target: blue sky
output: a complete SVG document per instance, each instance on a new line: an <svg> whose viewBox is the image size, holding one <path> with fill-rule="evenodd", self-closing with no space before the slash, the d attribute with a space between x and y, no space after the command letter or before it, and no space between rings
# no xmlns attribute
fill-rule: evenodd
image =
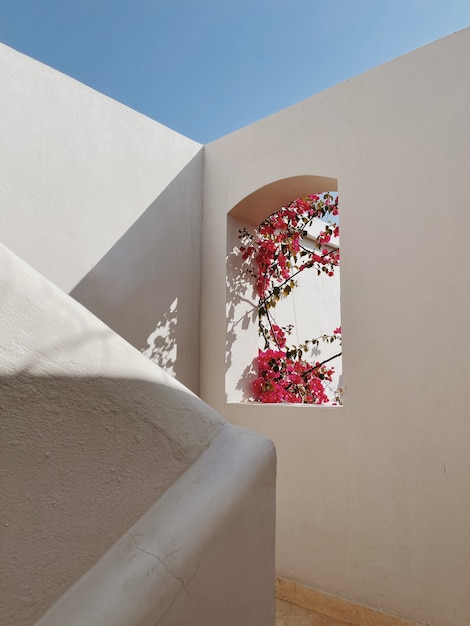
<svg viewBox="0 0 470 626"><path fill-rule="evenodd" d="M0 41L57 69L197 141L206 143L402 54L470 25L470 0L0 0Z"/></svg>

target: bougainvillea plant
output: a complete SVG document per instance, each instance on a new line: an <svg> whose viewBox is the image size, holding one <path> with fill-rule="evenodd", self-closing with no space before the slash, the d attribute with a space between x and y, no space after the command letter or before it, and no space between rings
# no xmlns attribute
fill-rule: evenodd
<svg viewBox="0 0 470 626"><path fill-rule="evenodd" d="M276 325L274 311L276 305L296 288L298 275L306 270L312 270L317 275L325 274L331 278L339 265L340 255L338 245L339 229L336 218L338 214L338 198L328 193L298 198L267 218L252 234L245 229L240 230L240 251L248 273L254 278L259 301L258 308L259 334L265 347L259 349L257 360L257 376L252 386L256 401L267 403L278 403L341 404L341 390L331 390L334 369L329 363L341 355L341 351L324 361L315 360L314 356L321 342L341 344L341 328L336 328L332 333L306 340L298 345L287 345L287 338L293 331L293 325L283 326ZM316 219L322 220L322 229L313 242L313 249L306 246L304 240L308 233L308 229Z"/></svg>

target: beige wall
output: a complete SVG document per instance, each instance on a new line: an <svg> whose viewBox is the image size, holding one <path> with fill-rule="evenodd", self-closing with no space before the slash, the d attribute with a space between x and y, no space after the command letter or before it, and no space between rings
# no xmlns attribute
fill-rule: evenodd
<svg viewBox="0 0 470 626"><path fill-rule="evenodd" d="M200 325L200 296L201 292L200 271L202 215L201 207L203 154L202 149L183 169L144 213L69 294L75 298L154 362L195 392L199 390L199 333L194 331Z"/></svg>
<svg viewBox="0 0 470 626"><path fill-rule="evenodd" d="M0 536L2 560L0 623L5 626L30 626L40 619L42 625L118 624L124 626L185 623L189 615L196 626L216 625L225 610L227 626L237 626L240 614L249 626L271 626L274 615L274 528L275 450L270 442L250 432L224 425L214 410L144 357L86 310L1 245L0 250L0 365L2 494Z"/></svg>
<svg viewBox="0 0 470 626"><path fill-rule="evenodd" d="M468 248L470 229L468 164L470 157L470 88L466 79L470 54L470 33L468 29L349 81L209 145L205 149L201 396L233 423L247 426L274 439L278 453L277 569L280 574L323 591L414 620L440 626L460 626L469 623L470 495L466 382L470 375L468 310L470 306ZM226 352L226 238L228 212L250 193L271 182L302 175L337 177L341 204L341 299L343 334L344 408L335 409L227 403L225 386ZM247 362L256 353L246 344Z"/></svg>
<svg viewBox="0 0 470 626"><path fill-rule="evenodd" d="M2 415L1 459L3 476L1 537L3 573L1 578L3 605L2 625L31 624L127 530L203 452L220 429L220 418L187 390L156 367L72 299L2 247L1 251L0 376Z"/></svg>
<svg viewBox="0 0 470 626"><path fill-rule="evenodd" d="M87 624L122 626L170 626L180 625L203 626L274 626L275 451L272 443L248 430L225 425L204 453L142 518L120 538L98 563L64 594L38 622L35 626L82 626Z"/></svg>
<svg viewBox="0 0 470 626"><path fill-rule="evenodd" d="M70 78L7 47L0 45L0 133L0 168L3 174L0 189L0 229L2 242L41 273L77 299L126 339L194 390L198 390L199 336L192 329L199 326L202 146L102 95Z"/></svg>

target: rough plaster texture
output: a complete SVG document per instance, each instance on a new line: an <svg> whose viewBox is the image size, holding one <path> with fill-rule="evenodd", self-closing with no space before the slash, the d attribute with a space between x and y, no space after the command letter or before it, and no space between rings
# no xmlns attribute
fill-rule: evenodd
<svg viewBox="0 0 470 626"><path fill-rule="evenodd" d="M76 81L5 46L0 45L0 132L2 139L0 154L0 228L3 243L45 276L77 299L113 329L194 391L198 391L199 334L192 331L199 326L200 290L202 146L106 97Z"/></svg>
<svg viewBox="0 0 470 626"><path fill-rule="evenodd" d="M56 604L37 622L35 626L80 626L84 624L162 626L190 624L194 626L272 626L274 622L274 583L275 455L272 443L249 431L226 425L203 454L180 479L173 484L159 501L120 539L94 567L63 595Z"/></svg>
<svg viewBox="0 0 470 626"><path fill-rule="evenodd" d="M2 489L0 540L2 548L1 605L0 622L5 626L32 625L55 599L95 563L101 556L168 488L200 456L220 430L221 419L193 394L158 368L73 300L5 248L1 246L0 367Z"/></svg>
<svg viewBox="0 0 470 626"><path fill-rule="evenodd" d="M233 423L249 427L273 439L278 451L277 567L279 574L319 590L422 623L443 626L470 625L470 465L467 442L470 436L466 387L470 375L469 346L470 271L467 256L470 229L468 164L470 159L470 86L464 77L470 60L470 30L463 31L351 80L205 147L203 260L202 397ZM225 274L227 214L247 197L237 218L247 219L260 208L249 201L249 195L275 181L276 188L269 201L282 200L285 178L313 175L337 179L341 203L341 313L343 330L345 401L343 409L226 403L225 372L231 355L226 353L226 312L231 303L220 298L227 288ZM228 342L244 341L247 362L256 354L255 341L250 345L244 328Z"/></svg>

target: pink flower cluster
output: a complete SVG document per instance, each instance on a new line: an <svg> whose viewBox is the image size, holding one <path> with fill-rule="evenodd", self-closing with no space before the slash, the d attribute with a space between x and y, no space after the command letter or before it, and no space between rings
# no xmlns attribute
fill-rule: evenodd
<svg viewBox="0 0 470 626"><path fill-rule="evenodd" d="M257 268L257 277L256 288L260 298L265 298L270 292L273 286L283 284L295 274L309 267L315 267L331 276L334 274L334 269L339 263L339 250L327 250L324 246L330 243L331 239L339 237L339 226L332 224L326 224L325 230L320 233L315 244L321 253L312 253L302 248L302 239L306 234L306 229L314 219L338 215L338 199L326 194L320 196L315 194L295 200L272 215L260 225L255 236L250 238L248 244L240 247L243 260L253 259ZM301 264L299 259L305 259Z"/></svg>
<svg viewBox="0 0 470 626"><path fill-rule="evenodd" d="M326 193L298 198L272 215L260 225L253 236L245 230L240 234L242 259L253 263L254 269L247 270L256 280L256 287L260 302L258 307L260 327L260 333L265 343L265 349L258 354L258 375L253 385L256 400L261 402L278 403L304 403L321 404L331 402L325 390L325 384L331 382L334 370L318 362L310 363L303 358L307 345L318 344L318 340L310 340L298 347L286 348L286 331L275 324L271 312L281 298L287 297L296 285L295 277L307 268L314 268L319 276L322 272L332 277L340 261L339 249L331 245L333 240L339 237L339 226L332 222L325 222L325 227L319 234L314 242L314 251L302 245L302 241L315 218L323 219L338 215L338 198ZM332 336L323 335L323 340L330 343L341 336L341 328L337 328ZM287 333L291 330L289 325Z"/></svg>
<svg viewBox="0 0 470 626"><path fill-rule="evenodd" d="M258 368L258 375L253 384L253 388L257 401L264 403L298 403L321 404L327 403L331 400L325 392L324 383L332 381L334 369L323 366L317 362L313 365L301 359L288 358L285 351L269 349L259 352L257 360Z"/></svg>

